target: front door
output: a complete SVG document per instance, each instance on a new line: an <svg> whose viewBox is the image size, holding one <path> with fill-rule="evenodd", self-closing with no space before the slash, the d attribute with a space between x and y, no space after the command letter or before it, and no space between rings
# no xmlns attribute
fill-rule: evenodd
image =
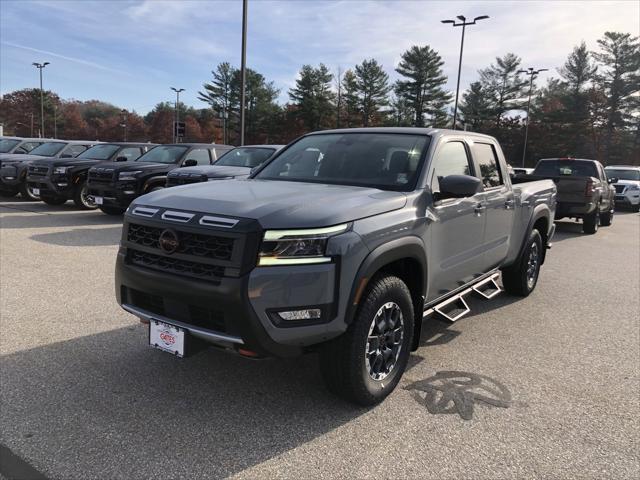
<svg viewBox="0 0 640 480"><path fill-rule="evenodd" d="M428 260L428 281L427 303L463 285L482 273L483 263L482 247L485 224L485 207L483 203L483 192L470 197L436 200L428 213L432 221L427 229L427 237L426 241ZM469 156L469 145L465 142L451 140L438 146L430 167L429 179L432 193L439 194L439 179L449 175L474 175L475 170Z"/></svg>

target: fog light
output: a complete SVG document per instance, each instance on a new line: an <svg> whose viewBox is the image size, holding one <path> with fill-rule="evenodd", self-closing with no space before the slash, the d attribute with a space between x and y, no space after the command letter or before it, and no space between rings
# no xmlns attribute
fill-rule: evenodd
<svg viewBox="0 0 640 480"><path fill-rule="evenodd" d="M12 176L6 176L8 177L4 177L8 180L13 180L16 178Z"/></svg>
<svg viewBox="0 0 640 480"><path fill-rule="evenodd" d="M279 317L283 320L287 321L300 320L312 320L321 318L321 309L303 309L305 310L283 311L277 313Z"/></svg>
<svg viewBox="0 0 640 480"><path fill-rule="evenodd" d="M135 191L131 190L126 190L122 192L125 194L135 194Z"/></svg>
<svg viewBox="0 0 640 480"><path fill-rule="evenodd" d="M63 187L68 186L68 183L57 183L58 186Z"/></svg>

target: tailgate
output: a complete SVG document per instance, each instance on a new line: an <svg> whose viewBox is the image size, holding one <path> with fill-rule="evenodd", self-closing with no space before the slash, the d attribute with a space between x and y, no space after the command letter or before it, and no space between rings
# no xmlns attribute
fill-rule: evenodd
<svg viewBox="0 0 640 480"><path fill-rule="evenodd" d="M587 183L595 181L590 177L580 177L563 176L559 177L553 177L552 179L556 185L557 189L557 201L564 203L581 203L586 202L586 197Z"/></svg>

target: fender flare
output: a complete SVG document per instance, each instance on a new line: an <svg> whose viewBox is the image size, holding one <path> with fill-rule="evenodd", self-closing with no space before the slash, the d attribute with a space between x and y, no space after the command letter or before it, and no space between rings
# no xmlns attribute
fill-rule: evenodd
<svg viewBox="0 0 640 480"><path fill-rule="evenodd" d="M541 204L534 207L523 239L516 258L513 264L518 264L521 260L526 247L527 241L535 223L544 217L548 223L548 227L551 227L554 220L551 214L550 208L545 204ZM543 264L546 257L546 245L543 245L543 255L542 262ZM542 232L546 237L549 232Z"/></svg>
<svg viewBox="0 0 640 480"><path fill-rule="evenodd" d="M166 184L167 175L166 174L164 175L158 175L151 177L144 182L143 187L143 192L147 192L148 188L152 187L153 186L157 186L154 184L160 184L163 188Z"/></svg>
<svg viewBox="0 0 640 480"><path fill-rule="evenodd" d="M411 236L390 241L372 250L362 262L353 281L345 314L345 324L350 325L353 321L361 296L373 275L383 267L395 261L407 258L417 261L421 268L420 289L419 299L414 298L414 312L417 320L414 326L414 338L412 349L416 349L420 338L424 300L427 283L427 267L426 250L423 240L416 236Z"/></svg>

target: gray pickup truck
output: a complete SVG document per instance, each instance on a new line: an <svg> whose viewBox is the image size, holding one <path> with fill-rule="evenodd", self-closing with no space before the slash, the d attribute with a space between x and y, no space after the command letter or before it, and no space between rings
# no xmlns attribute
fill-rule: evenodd
<svg viewBox="0 0 640 480"><path fill-rule="evenodd" d="M149 344L180 357L209 344L250 357L274 356L289 357L317 350L323 376L330 390L349 400L366 406L380 402L395 388L405 370L410 352L418 347L423 319L432 315L454 322L470 311L463 297L474 292L488 299L500 291L496 281L501 273L504 290L524 297L533 291L553 233L556 188L551 180L511 184L502 150L493 137L466 132L421 128L366 128L316 132L299 138L262 165L245 180L220 180L213 189L209 183L180 186L144 195L134 200L127 210L116 265L116 293L119 304L149 326Z"/></svg>

